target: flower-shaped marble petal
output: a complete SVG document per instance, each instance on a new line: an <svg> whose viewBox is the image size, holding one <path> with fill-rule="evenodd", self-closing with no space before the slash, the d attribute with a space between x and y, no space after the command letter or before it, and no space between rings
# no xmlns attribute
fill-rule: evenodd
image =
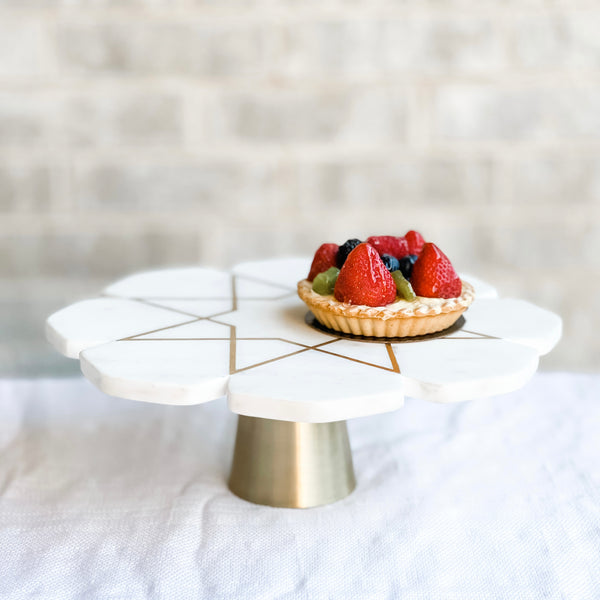
<svg viewBox="0 0 600 600"><path fill-rule="evenodd" d="M160 329L189 322L191 316L148 304L125 299L109 298L98 298L79 302L57 312L48 318L46 325L46 336L59 352L71 358L78 358L80 352L87 348L132 335L151 326L156 329Z"/></svg>
<svg viewBox="0 0 600 600"><path fill-rule="evenodd" d="M403 405L404 394L438 402L460 401L511 391L523 385L536 370L539 355L550 351L561 335L561 318L522 300L499 299L495 288L474 277L462 276L475 286L477 298L465 315L462 327L429 339L364 341L315 328L306 323L307 308L296 295L296 282L306 276L311 262L306 258L284 258L238 264L231 273L199 267L160 270L132 275L106 288L102 298L80 302L53 314L47 321L47 338L64 355L80 358L83 373L104 392L119 397L169 404L198 404L227 394L231 411L249 416L302 422L329 422L395 410Z"/></svg>

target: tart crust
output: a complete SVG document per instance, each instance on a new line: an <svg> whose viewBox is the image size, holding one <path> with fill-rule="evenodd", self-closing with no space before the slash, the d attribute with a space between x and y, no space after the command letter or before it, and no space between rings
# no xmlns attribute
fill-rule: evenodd
<svg viewBox="0 0 600 600"><path fill-rule="evenodd" d="M417 297L415 301L410 302L399 299L387 306L373 307L362 305L354 305L337 301L333 295L322 296L313 291L311 282L305 279L298 282L298 295L308 306L318 321L327 328L349 334L377 337L408 337L424 335L441 331L453 325L472 302L475 296L474 288L467 282L462 280L462 291L459 297L449 299Z"/></svg>

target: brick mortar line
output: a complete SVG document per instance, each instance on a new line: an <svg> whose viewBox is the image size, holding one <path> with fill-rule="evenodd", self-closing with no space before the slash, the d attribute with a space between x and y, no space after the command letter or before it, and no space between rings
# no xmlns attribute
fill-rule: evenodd
<svg viewBox="0 0 600 600"><path fill-rule="evenodd" d="M75 234L81 236L93 233L123 235L130 237L140 237L146 235L176 235L180 233L199 235L215 226L222 230L260 232L266 228L260 215L250 221L243 216L238 219L229 219L226 223L222 220L228 211L225 206L219 214L208 211L204 205L182 207L174 211L172 204L146 210L141 214L139 208L120 210L109 207L82 209L75 215L70 212L59 213L21 212L0 213L0 235L45 234L52 236ZM600 207L590 203L584 205L586 210L570 211L566 224L564 211L540 211L541 208L548 207L548 203L540 201L528 204L516 199L500 204L479 204L475 200L461 205L462 210L469 212L472 220L490 230L500 223L510 226L511 230L527 229L533 223L542 228L563 223L566 230L587 228L600 220ZM316 209L305 215L291 214L287 216L281 215L278 222L282 227L301 232L312 221L316 213L321 217L334 219L339 216L339 208L333 207L326 209ZM453 219L462 222L463 217L455 215L457 203L435 203L434 221ZM432 204L422 207L416 206L411 213L413 220L420 222L431 218ZM514 224L514 207L519 206L519 225ZM189 218L193 216L202 215L202 225ZM558 202L549 206L560 209L563 205ZM370 209L366 208L356 214L371 213Z"/></svg>
<svg viewBox="0 0 600 600"><path fill-rule="evenodd" d="M168 76L160 75L144 76L131 71L126 78L108 73L90 71L87 76L64 74L58 78L53 70L51 78L14 78L0 79L0 94L11 96L30 93L37 98L50 98L64 101L73 96L92 96L100 94L109 97L144 94L150 92L160 95L185 97L189 94L208 94L202 100L213 100L216 94L250 94L256 97L273 97L300 92L329 93L357 90L390 89L408 92L412 89L424 86L424 90L431 96L450 87L471 87L499 92L512 91L531 91L541 87L540 91L573 91L598 88L600 84L600 70L596 68L563 70L519 67L513 64L495 71L483 70L479 73L446 70L426 75L418 71L390 71L372 76L334 76L313 78L309 75L291 76L276 73L261 75L251 74L233 77L211 77L199 78L192 75L180 74ZM403 78L401 82L395 81L399 77Z"/></svg>
<svg viewBox="0 0 600 600"><path fill-rule="evenodd" d="M227 19L227 23L253 23L266 24L284 22L314 21L338 19L345 21L362 20L366 17L380 18L399 17L410 17L422 19L451 18L457 21L479 18L505 18L510 20L515 17L562 17L581 14L598 13L598 6L594 2L576 3L564 1L564 4L533 6L523 6L517 2L503 6L480 6L477 2L465 3L454 3L447 6L425 7L406 6L400 7L381 2L366 2L362 5L349 7L343 3L325 3L304 8L278 6L271 3L258 3L251 7L252 11L241 13L241 9L246 8L241 3L222 9L216 9L177 5L166 7L125 8L119 7L91 8L68 7L68 13L62 8L51 9L43 8L32 8L20 9L5 7L0 9L1 18L27 22L43 19L45 23L52 22L74 24L86 24L107 23L130 22L191 23L211 23ZM461 14L457 11L470 11Z"/></svg>
<svg viewBox="0 0 600 600"><path fill-rule="evenodd" d="M116 238L142 239L148 235L157 235L161 237L176 237L182 235L195 237L199 245L198 249L202 248L203 235L194 230L184 231L180 227L176 230L159 230L155 228L146 228L143 223L134 237L130 232L95 226L86 227L85 221L79 223L77 227L72 225L64 227L59 230L55 228L51 234L39 227L34 229L24 224L20 227L11 220L12 229L7 231L0 228L0 238L19 236L29 236L46 239L57 239L74 236L81 238L84 234L80 233L85 226L87 232L84 237L91 238L110 235ZM229 232L255 233L259 234L264 231L264 227L260 227L260 223L254 223L244 227L237 225L223 229L224 236ZM500 219L491 212L491 216L506 231L511 231L511 222L509 218ZM537 225L535 217L531 215L523 219L523 231L528 231L532 226ZM574 223L570 228L575 232L582 229L588 223L583 223L578 218L578 223ZM556 217L553 223L549 223L545 226L555 231L560 225L560 220ZM480 230L488 222L484 219L478 219L473 218L472 222L477 224ZM294 225L302 224L304 229L311 224L307 218L301 223L297 218ZM289 228L290 224L280 219L281 226ZM199 218L203 216L201 212L190 215ZM598 221L597 213L593 220ZM422 218L419 222L424 222Z"/></svg>
<svg viewBox="0 0 600 600"><path fill-rule="evenodd" d="M347 145L327 145L243 144L228 146L212 146L208 149L204 146L157 146L154 150L147 147L131 145L98 147L68 146L57 153L56 147L51 146L41 150L22 147L0 148L0 156L4 165L13 166L47 167L52 170L98 167L116 167L130 168L160 165L167 167L190 167L206 165L261 166L271 164L275 166L305 166L335 163L375 162L398 163L430 160L483 161L514 162L520 160L542 160L560 157L566 160L583 160L600 157L600 137L595 141L551 140L545 143L513 140L484 142L463 140L450 140L446 142L430 141L414 146L407 144L378 144L351 147Z"/></svg>

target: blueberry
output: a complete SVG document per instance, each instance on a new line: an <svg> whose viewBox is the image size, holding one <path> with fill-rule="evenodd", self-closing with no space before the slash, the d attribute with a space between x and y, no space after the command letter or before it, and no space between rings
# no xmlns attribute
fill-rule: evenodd
<svg viewBox="0 0 600 600"><path fill-rule="evenodd" d="M411 277L412 273L413 266L419 256L412 254L404 257L399 260L399 268L402 273L407 280Z"/></svg>
<svg viewBox="0 0 600 600"><path fill-rule="evenodd" d="M338 252L336 258L336 263L337 267L341 269L351 251L362 242L358 239L348 239L344 244L339 247Z"/></svg>
<svg viewBox="0 0 600 600"><path fill-rule="evenodd" d="M388 270L388 271L392 272L400 269L400 265L398 259L388 254L382 254L380 258Z"/></svg>

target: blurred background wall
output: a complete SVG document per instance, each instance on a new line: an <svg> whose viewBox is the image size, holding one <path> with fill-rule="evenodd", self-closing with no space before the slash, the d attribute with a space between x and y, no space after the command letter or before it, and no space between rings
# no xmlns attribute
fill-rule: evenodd
<svg viewBox="0 0 600 600"><path fill-rule="evenodd" d="M565 319L564 342L542 363L544 368L597 371L600 364L600 277L600 3L581 0L415 0L293 1L285 0L0 0L0 375L41 375L75 373L78 366L54 353L42 339L44 317L62 305L97 292L106 282L139 268L198 262L225 267L236 261L282 254L311 254L321 242L418 229L444 249L458 268L491 280L506 295L520 296L559 312Z"/></svg>

